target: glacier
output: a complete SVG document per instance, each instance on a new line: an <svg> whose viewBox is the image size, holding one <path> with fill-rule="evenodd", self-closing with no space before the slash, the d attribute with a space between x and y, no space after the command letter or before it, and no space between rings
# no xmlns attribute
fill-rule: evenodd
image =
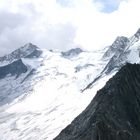
<svg viewBox="0 0 140 140"><path fill-rule="evenodd" d="M90 52L79 49L73 49L66 52L62 52L50 51L46 49L41 49L34 45L29 43L22 47L5 56L0 58L0 69L6 68L7 74L0 79L0 140L51 140L57 136L66 126L72 122L72 120L82 112L92 100L98 90L102 88L109 79L124 65L128 62L133 63L140 63L140 33L139 35L140 29L133 36L129 38L123 37L116 38L113 44L104 48L100 50ZM27 69L25 72L21 72L17 71L19 73L11 74L10 70L12 64L20 60L17 66L20 70L20 66L25 65Z"/></svg>

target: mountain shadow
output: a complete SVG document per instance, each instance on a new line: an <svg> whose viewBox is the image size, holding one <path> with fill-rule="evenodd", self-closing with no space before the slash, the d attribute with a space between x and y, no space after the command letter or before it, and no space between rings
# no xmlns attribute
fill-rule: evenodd
<svg viewBox="0 0 140 140"><path fill-rule="evenodd" d="M0 79L5 78L9 73L11 76L16 75L17 78L20 74L25 73L26 73L28 69L26 65L23 63L21 59L20 59L16 61L15 61L12 63L5 66L0 67Z"/></svg>
<svg viewBox="0 0 140 140"><path fill-rule="evenodd" d="M20 96L26 97L27 92L32 90L32 86L31 80L28 80L28 78L32 78L33 74L34 74L35 70L30 68L23 63L21 59L19 59L7 65L3 66L0 67L0 106L7 104L9 104L14 100Z"/></svg>

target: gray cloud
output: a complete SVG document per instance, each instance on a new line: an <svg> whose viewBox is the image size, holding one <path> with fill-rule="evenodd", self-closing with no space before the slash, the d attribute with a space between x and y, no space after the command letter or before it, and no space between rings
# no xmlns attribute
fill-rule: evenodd
<svg viewBox="0 0 140 140"><path fill-rule="evenodd" d="M38 47L50 49L65 50L66 50L70 49L73 45L73 41L75 37L76 28L71 24L69 23L61 23L49 24L48 18L43 15L44 14L39 11L37 11L32 3L27 3L29 4L20 4L18 7L18 12L12 12L9 10L8 12L7 8L5 11L3 10L0 11L0 22L1 20L0 29L0 56L5 55L3 54L9 53L15 49L29 42L31 42L34 44L38 45Z"/></svg>
<svg viewBox="0 0 140 140"><path fill-rule="evenodd" d="M30 19L30 21L25 17L19 14L12 14L6 13L5 16L4 17L4 13L0 18L1 22L3 20L2 24L0 26L0 48L1 50L0 55L4 55L5 53L9 53L15 49L29 42L31 42L35 44L39 47L50 49L65 50L67 50L74 46L73 41L75 37L76 28L75 28L70 24L69 23L63 24L48 25L41 27L42 29L38 31L38 27L35 26L36 21L34 18ZM5 19L5 17L10 17L7 19ZM33 26L35 29L34 31L32 28Z"/></svg>
<svg viewBox="0 0 140 140"><path fill-rule="evenodd" d="M56 0L56 2L60 4L60 5L64 7L68 7L72 6L72 0Z"/></svg>
<svg viewBox="0 0 140 140"><path fill-rule="evenodd" d="M52 25L48 28L44 34L39 35L38 39L35 39L34 42L36 42L39 46L39 44L45 48L46 47L48 49L54 49L63 50L67 50L74 46L73 39L74 41L76 31L76 27L75 29L71 24L67 23L66 24L62 24Z"/></svg>
<svg viewBox="0 0 140 140"><path fill-rule="evenodd" d="M9 12L4 11L0 13L0 33L2 33L5 29L10 28L11 29L16 28L22 24L24 24L25 18L25 16L20 14L9 13Z"/></svg>
<svg viewBox="0 0 140 140"><path fill-rule="evenodd" d="M15 0L14 1L8 0L1 0L0 7L0 55L11 52L12 50L24 45L29 42L31 42L39 47L50 49L67 50L74 47L78 44L87 50L95 50L105 46L111 44L114 39L119 35L123 35L127 36L131 35L136 31L140 24L139 16L139 9L138 0L130 0L127 2L124 0L120 4L117 11L109 14L101 12L102 4L94 2L98 0L76 0L78 1L70 0L34 0L21 0L23 1Z"/></svg>
<svg viewBox="0 0 140 140"><path fill-rule="evenodd" d="M26 21L26 17L24 15L17 13L18 14L8 12L6 11L2 11L0 14L0 42L0 55L2 55L13 50L13 49L17 48L16 45L18 45L19 40L18 39L17 32L21 25L24 25Z"/></svg>

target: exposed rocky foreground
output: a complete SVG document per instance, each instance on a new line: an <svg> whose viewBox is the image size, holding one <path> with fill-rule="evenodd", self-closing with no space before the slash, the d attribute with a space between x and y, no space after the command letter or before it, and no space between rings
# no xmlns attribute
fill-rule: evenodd
<svg viewBox="0 0 140 140"><path fill-rule="evenodd" d="M68 126L54 139L57 140L140 140L140 65L138 64L129 64L127 63L126 65L122 67L118 73L112 78L108 81L104 88L98 91L96 95L87 108Z"/></svg>

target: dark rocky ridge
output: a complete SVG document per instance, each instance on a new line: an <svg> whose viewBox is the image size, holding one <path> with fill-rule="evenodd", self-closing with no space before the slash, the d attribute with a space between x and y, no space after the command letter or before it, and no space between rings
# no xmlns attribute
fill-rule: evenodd
<svg viewBox="0 0 140 140"><path fill-rule="evenodd" d="M98 91L96 95L87 108L68 126L54 139L57 140L140 140L140 65L138 64L129 64L127 63L126 65L122 67L118 73L106 83L106 85L102 89Z"/></svg>
<svg viewBox="0 0 140 140"><path fill-rule="evenodd" d="M15 76L16 74L16 78L21 74L27 72L28 69L26 65L25 66L20 58L19 60L15 61L12 63L5 66L0 67L0 79L5 78L9 73L11 76Z"/></svg>

